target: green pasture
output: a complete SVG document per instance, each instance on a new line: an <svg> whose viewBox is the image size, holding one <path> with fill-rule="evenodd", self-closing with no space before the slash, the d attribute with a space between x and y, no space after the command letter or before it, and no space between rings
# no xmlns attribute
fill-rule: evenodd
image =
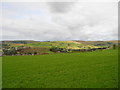
<svg viewBox="0 0 120 90"><path fill-rule="evenodd" d="M2 57L0 57L0 90L2 87Z"/></svg>
<svg viewBox="0 0 120 90"><path fill-rule="evenodd" d="M117 88L118 86L118 54L117 50L105 50L103 51L99 51L80 53L68 53L52 54L46 55L26 56L3 56L2 63L3 84L3 88Z"/></svg>

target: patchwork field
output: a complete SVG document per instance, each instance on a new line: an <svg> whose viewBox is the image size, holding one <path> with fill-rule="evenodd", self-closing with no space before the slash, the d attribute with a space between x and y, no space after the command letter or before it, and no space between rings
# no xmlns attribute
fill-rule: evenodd
<svg viewBox="0 0 120 90"><path fill-rule="evenodd" d="M26 56L3 56L2 62L3 66L3 88L117 88L118 86L118 55L117 50L106 50L102 51L98 51L82 53L65 53L46 55Z"/></svg>

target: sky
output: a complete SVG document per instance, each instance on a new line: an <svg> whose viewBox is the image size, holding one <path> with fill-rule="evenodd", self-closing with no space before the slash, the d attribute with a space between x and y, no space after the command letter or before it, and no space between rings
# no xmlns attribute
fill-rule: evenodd
<svg viewBox="0 0 120 90"><path fill-rule="evenodd" d="M56 40L81 40L90 41L113 40L117 40L118 38L118 3L116 2L78 2L74 0L75 1L69 2L47 2L49 1L43 2L2 2L0 8L2 5L2 25L0 26L2 29L2 40L31 40L42 41L51 40L49 41Z"/></svg>

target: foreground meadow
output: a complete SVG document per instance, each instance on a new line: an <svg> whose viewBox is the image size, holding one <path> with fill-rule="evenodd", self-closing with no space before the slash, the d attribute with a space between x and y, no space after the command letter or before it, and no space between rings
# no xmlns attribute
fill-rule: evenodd
<svg viewBox="0 0 120 90"><path fill-rule="evenodd" d="M103 51L98 51L82 53L66 53L56 54L46 55L26 56L4 56L2 60L3 66L3 88L117 88L118 86L118 57L117 50L105 50Z"/></svg>

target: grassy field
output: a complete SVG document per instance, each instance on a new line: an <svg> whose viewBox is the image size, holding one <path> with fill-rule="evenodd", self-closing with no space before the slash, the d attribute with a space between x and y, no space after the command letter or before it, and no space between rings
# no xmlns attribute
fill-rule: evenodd
<svg viewBox="0 0 120 90"><path fill-rule="evenodd" d="M19 47L23 46L30 47L45 47L50 48L54 46L56 46L62 48L66 48L73 49L77 48L78 49L82 49L84 45L84 50L86 48L87 49L89 47L94 48L103 47L107 47L107 45L105 46L106 45L102 46L104 45L100 46L94 46L94 44L92 45L93 44L88 44L74 41L52 41L50 42L38 42L23 44L9 43L12 47Z"/></svg>
<svg viewBox="0 0 120 90"><path fill-rule="evenodd" d="M2 64L3 62L3 88L117 88L118 86L118 59L117 50L106 50L104 51L100 51L81 53L66 53L46 55L30 56L4 56L3 59Z"/></svg>
<svg viewBox="0 0 120 90"><path fill-rule="evenodd" d="M2 57L0 57L0 90L2 87Z"/></svg>

